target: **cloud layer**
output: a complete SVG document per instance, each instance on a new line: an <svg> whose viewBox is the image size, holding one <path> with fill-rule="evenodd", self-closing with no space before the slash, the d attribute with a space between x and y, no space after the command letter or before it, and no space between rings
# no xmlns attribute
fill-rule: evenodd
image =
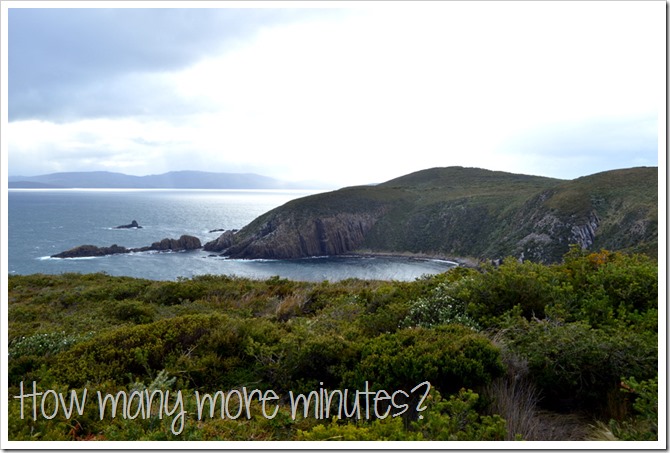
<svg viewBox="0 0 670 453"><path fill-rule="evenodd" d="M223 171L252 171L286 179L319 179L346 184L380 181L431 166L464 165L569 178L612 168L658 164L658 113L662 110L662 67L665 8L653 2L611 2L605 7L588 2L433 2L417 4L399 2L381 7L339 4L340 8L94 9L9 9L9 105L9 174L36 174L54 171L109 170L141 175L179 169Z"/></svg>

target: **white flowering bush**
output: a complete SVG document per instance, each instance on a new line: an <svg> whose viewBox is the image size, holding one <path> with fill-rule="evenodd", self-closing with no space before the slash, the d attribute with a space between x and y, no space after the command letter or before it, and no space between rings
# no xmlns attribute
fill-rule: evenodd
<svg viewBox="0 0 670 453"><path fill-rule="evenodd" d="M90 337L90 335L79 335L67 334L64 332L52 332L50 333L39 333L29 336L24 336L17 338L10 342L8 349L9 357L13 359L24 356L41 356L53 355L65 350L83 339Z"/></svg>
<svg viewBox="0 0 670 453"><path fill-rule="evenodd" d="M475 330L479 330L479 326L471 317L466 314L466 305L464 301L456 299L449 295L450 288L450 284L445 282L438 285L434 288L429 296L419 298L410 302L409 313L400 324L400 328L415 327L423 327L428 328L448 324L460 324Z"/></svg>

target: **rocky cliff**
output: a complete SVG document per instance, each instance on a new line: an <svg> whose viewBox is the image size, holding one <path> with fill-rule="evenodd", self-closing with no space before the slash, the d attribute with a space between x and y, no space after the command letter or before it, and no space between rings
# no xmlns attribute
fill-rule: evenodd
<svg viewBox="0 0 670 453"><path fill-rule="evenodd" d="M204 250L222 252L227 256L237 258L287 259L311 256L339 255L357 249L363 245L366 237L386 210L386 203L373 196L367 196L367 188L349 188L299 199L266 213L238 232L226 231L215 240L205 244Z"/></svg>
<svg viewBox="0 0 670 453"><path fill-rule="evenodd" d="M447 167L421 171L374 186L352 187L295 200L265 214L238 232L225 232L216 240L206 244L204 249L219 252L229 257L280 259L350 253L364 250L391 253L421 253L494 259L510 255L540 262L557 262L568 250L571 243L586 248L608 248L614 250L634 250L654 254L657 242L657 168L638 168L606 172L570 181L459 167Z"/></svg>

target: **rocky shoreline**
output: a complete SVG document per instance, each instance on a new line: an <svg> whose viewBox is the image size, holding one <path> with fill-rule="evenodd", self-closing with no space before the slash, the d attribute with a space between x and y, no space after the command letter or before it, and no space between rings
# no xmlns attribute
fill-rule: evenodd
<svg viewBox="0 0 670 453"><path fill-rule="evenodd" d="M210 255L226 257L225 250L231 245L233 235L239 230L228 230L220 229L223 233L217 238L204 244L197 237L189 235L183 235L178 239L165 238L148 246L136 248L128 248L114 244L110 246L81 245L51 256L51 258L59 258L63 259L72 258L97 257L119 254L153 251L163 252L172 251L189 251L201 249L205 251L220 252ZM474 258L448 256L441 254L429 254L421 253L360 250L330 256L372 257L385 258L401 258L423 260L439 260L452 262L459 266L464 267L476 268L482 263Z"/></svg>
<svg viewBox="0 0 670 453"><path fill-rule="evenodd" d="M118 254L124 254L136 252L157 251L163 252L166 251L183 251L196 250L202 248L201 240L196 237L188 235L183 235L178 239L165 238L149 246L137 248L128 248L114 244L108 247L100 247L93 245L81 245L57 254L51 256L51 258L78 258L104 256Z"/></svg>

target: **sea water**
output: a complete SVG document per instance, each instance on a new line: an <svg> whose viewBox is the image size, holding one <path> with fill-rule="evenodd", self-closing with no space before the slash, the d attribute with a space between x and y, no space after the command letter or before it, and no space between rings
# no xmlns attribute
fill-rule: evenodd
<svg viewBox="0 0 670 453"><path fill-rule="evenodd" d="M95 272L160 280L171 280L205 274L221 274L260 279L273 276L306 281L334 281L351 278L409 281L422 276L446 271L455 264L446 261L388 257L360 257L350 256L309 258L294 260L237 260L227 259L201 250L184 252L147 252L78 259L58 259L51 256L79 245L109 246L115 244L129 248L147 246L166 237L177 238L184 234L198 237L203 244L221 235L213 229L240 229L258 216L293 199L309 195L317 191L291 190L168 190L146 189L9 189L8 196L8 270L10 275L39 273L56 274L67 272L91 273ZM129 224L135 219L142 229L117 229L116 226Z"/></svg>

